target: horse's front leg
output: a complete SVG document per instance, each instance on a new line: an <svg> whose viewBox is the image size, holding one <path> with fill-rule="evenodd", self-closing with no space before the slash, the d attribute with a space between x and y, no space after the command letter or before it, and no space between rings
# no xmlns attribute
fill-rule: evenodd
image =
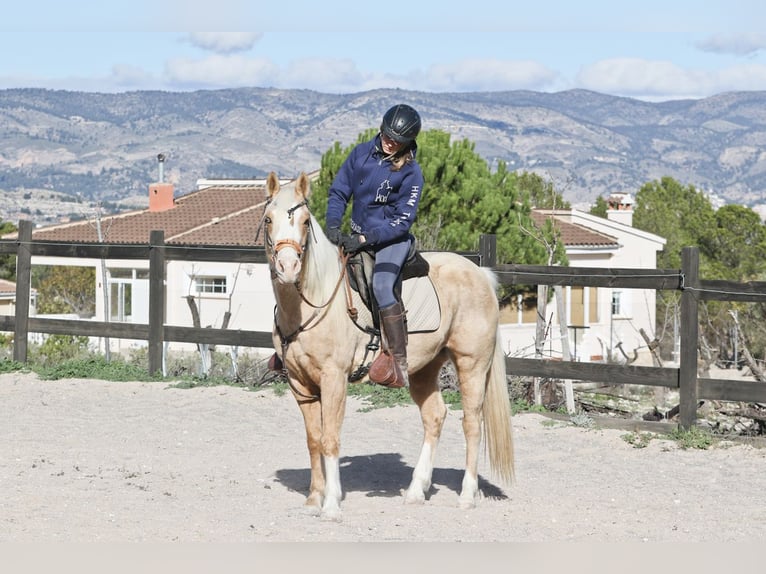
<svg viewBox="0 0 766 574"><path fill-rule="evenodd" d="M325 484L324 489L324 500L322 505L321 514L323 519L340 521L341 517L340 505L342 498L342 491L339 466L340 446L340 436L346 405L346 391L345 376L339 384L336 380L325 380L322 388L321 409L322 425L321 448L324 467Z"/></svg>
<svg viewBox="0 0 766 574"><path fill-rule="evenodd" d="M411 376L410 383L411 394L414 401L419 407L424 430L423 442L418 460L414 469L411 482L405 494L405 504L422 504L432 484L432 475L437 447L447 412L446 406L438 387L438 378L439 368L433 366Z"/></svg>
<svg viewBox="0 0 766 574"><path fill-rule="evenodd" d="M307 445L310 459L310 482L309 493L305 502L305 508L311 514L316 515L320 514L323 502L326 482L322 461L321 441L322 435L322 415L319 401L297 395L295 396L303 416L306 432Z"/></svg>

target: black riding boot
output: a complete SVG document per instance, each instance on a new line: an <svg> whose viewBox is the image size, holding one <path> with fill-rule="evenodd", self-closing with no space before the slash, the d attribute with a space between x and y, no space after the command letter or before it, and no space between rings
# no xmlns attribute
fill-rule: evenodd
<svg viewBox="0 0 766 574"><path fill-rule="evenodd" d="M407 353L406 345L407 341L406 314L401 303L399 302L380 310L381 331L384 336L383 350L373 362L370 368L369 375L371 382L393 388L409 387Z"/></svg>

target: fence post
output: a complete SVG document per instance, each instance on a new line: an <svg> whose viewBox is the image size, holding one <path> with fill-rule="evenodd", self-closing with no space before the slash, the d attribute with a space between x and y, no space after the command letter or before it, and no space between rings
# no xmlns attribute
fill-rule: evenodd
<svg viewBox="0 0 766 574"><path fill-rule="evenodd" d="M28 352L28 324L30 304L31 282L31 253L30 244L32 240L33 225L31 221L20 219L18 233L18 245L16 265L16 291L13 359L18 362L26 363Z"/></svg>
<svg viewBox="0 0 766 574"><path fill-rule="evenodd" d="M155 230L150 232L149 283L149 312L148 367L150 376L162 370L163 345L164 339L165 305L165 279L166 275L165 266L164 231L160 230Z"/></svg>
<svg viewBox="0 0 766 574"><path fill-rule="evenodd" d="M695 290L699 288L699 252L697 247L684 247L682 251L682 274L683 278L680 305L681 332L680 338L679 385L680 396L679 405L680 424L683 429L688 430L693 426L696 420L697 402L698 341L699 337L698 316L698 296Z"/></svg>
<svg viewBox="0 0 766 574"><path fill-rule="evenodd" d="M479 240L479 265L483 267L496 267L496 235L492 234L481 234Z"/></svg>

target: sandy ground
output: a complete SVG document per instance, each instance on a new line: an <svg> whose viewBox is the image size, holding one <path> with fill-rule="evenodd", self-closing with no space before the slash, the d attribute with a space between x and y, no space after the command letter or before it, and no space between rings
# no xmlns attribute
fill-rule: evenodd
<svg viewBox="0 0 766 574"><path fill-rule="evenodd" d="M438 452L432 490L424 506L403 505L402 495L419 452L421 429L416 407L408 406L360 412L362 401L350 398L343 433L341 474L345 493L342 522L329 522L304 514L302 506L310 478L301 416L292 396L230 387L171 389L166 383L110 382L91 380L40 381L34 374L0 374L0 493L0 542L299 542L388 542L392 541L487 542L754 542L766 540L766 450L728 442L709 450L682 450L669 440L652 440L647 448L635 448L621 438L627 431L588 429L553 421L537 414L515 415L516 483L504 490L490 480L487 460L480 463L482 498L474 510L464 511L457 508L464 453L459 411L450 411Z"/></svg>

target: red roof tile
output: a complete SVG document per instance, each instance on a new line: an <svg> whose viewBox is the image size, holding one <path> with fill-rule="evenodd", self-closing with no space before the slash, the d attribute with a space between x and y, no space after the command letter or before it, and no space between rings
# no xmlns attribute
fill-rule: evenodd
<svg viewBox="0 0 766 574"><path fill-rule="evenodd" d="M545 212L538 210L533 210L531 214L534 221L539 225L543 224L547 219L553 220L553 225L560 232L561 239L566 247L619 247L617 239L608 235L600 233L583 226L566 221L549 212Z"/></svg>
<svg viewBox="0 0 766 574"><path fill-rule="evenodd" d="M16 283L8 280L0 279L0 293L5 294L13 293L14 295L16 292Z"/></svg>
<svg viewBox="0 0 766 574"><path fill-rule="evenodd" d="M229 185L217 185L193 192L175 199L175 206L168 210L156 212L144 210L102 217L101 223L102 234L106 243L148 243L151 230L164 230L166 243L182 245L230 245L243 246L262 245L261 239L256 243L255 234L261 219L266 199L265 185L259 182L251 184ZM99 242L95 221L91 220L38 228L33 231L33 239L38 240L90 243Z"/></svg>

